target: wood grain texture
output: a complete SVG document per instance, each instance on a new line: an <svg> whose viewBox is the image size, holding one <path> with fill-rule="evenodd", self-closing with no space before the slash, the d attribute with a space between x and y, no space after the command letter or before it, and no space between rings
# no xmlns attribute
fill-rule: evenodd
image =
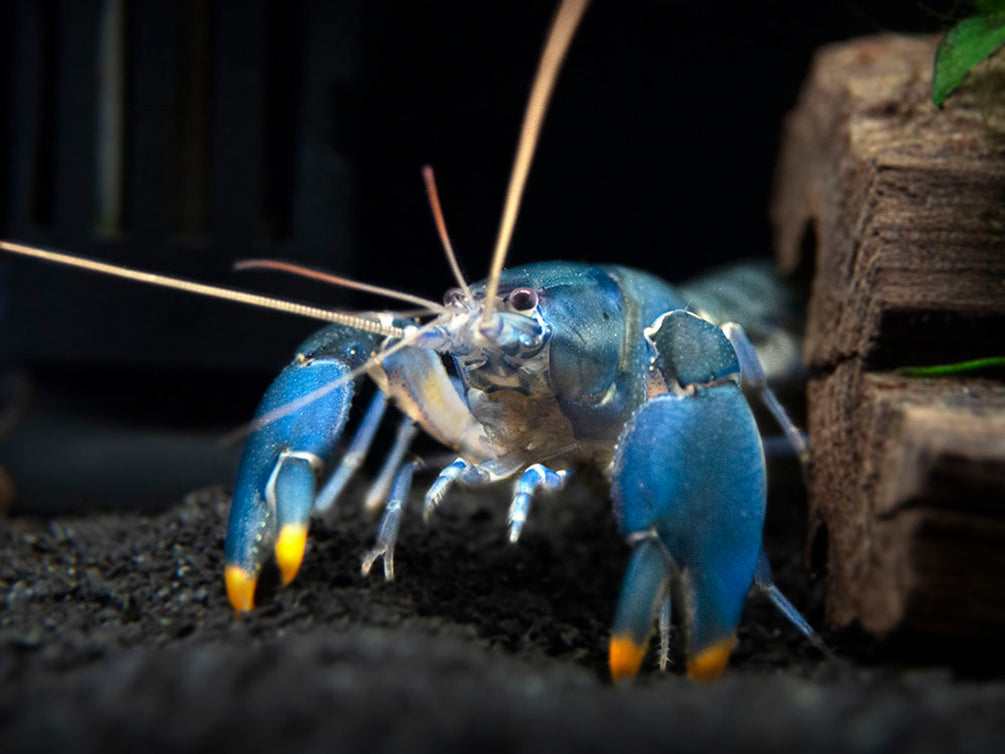
<svg viewBox="0 0 1005 754"><path fill-rule="evenodd" d="M941 112L928 101L935 39L880 37L824 48L818 55L795 110L787 119L772 211L779 263L789 273L806 262L807 246L817 245L814 294L809 309L805 354L811 365L820 369L857 356L882 367L968 358L970 345L999 338L1005 315L1005 111L986 90L989 86L1005 92L1005 67L1000 66L971 81Z"/></svg>
<svg viewBox="0 0 1005 754"><path fill-rule="evenodd" d="M828 622L837 627L857 622L867 630L882 635L900 627L911 632L992 637L1005 628L1005 585L996 576L1005 564L1005 385L994 379L907 379L891 371L900 366L943 363L1005 353L1005 123L1003 66L982 70L940 111L930 104L929 88L936 38L875 37L824 48L818 54L797 106L786 121L772 210L778 262L785 272L812 271L804 357L815 375L809 384L809 430L814 462L809 477L811 542L826 544Z"/></svg>
<svg viewBox="0 0 1005 754"><path fill-rule="evenodd" d="M827 537L828 620L839 627L857 620L866 630L883 634L901 625L926 632L960 632L990 636L1005 629L1005 586L997 576L1005 563L1005 387L992 380L905 379L888 373L865 373L857 362L848 361L829 374L811 380L809 429L815 457L811 474L811 530Z"/></svg>

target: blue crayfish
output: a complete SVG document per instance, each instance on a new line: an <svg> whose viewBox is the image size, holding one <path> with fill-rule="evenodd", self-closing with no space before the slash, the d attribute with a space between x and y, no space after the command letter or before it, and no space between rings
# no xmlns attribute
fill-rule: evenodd
<svg viewBox="0 0 1005 754"><path fill-rule="evenodd" d="M417 461L407 459L409 443L420 428L457 454L425 494L424 517L429 518L454 482L476 485L516 479L508 517L508 539L517 542L536 490L562 488L577 465L592 464L608 476L618 525L632 549L614 619L608 662L614 680L636 675L656 625L662 636L661 664L665 664L672 603L683 631L688 675L702 679L719 677L727 663L747 593L756 585L812 641L815 634L775 586L761 545L766 495L763 445L740 383L745 381L767 404L804 461L804 442L768 387L756 349L735 319L743 321L760 347L777 335L759 321L759 308L722 295L723 286L764 299L778 288L764 272L746 268L678 290L647 273L619 266L550 261L503 270L505 254L547 101L585 2L565 0L556 17L531 96L490 273L486 282L468 286L460 273L449 244L430 173L426 174L434 215L459 284L439 303L395 294L424 308L426 319L387 313L343 313L153 275L5 242L3 249L129 278L288 311L333 322L303 343L263 397L238 469L225 546L227 594L236 611L250 611L261 567L273 557L286 584L301 567L311 514L329 509L366 452L390 399L403 414L397 438L366 500L370 510L384 508L375 545L362 558L364 574L381 560L386 580L394 577L394 548ZM333 455L346 424L356 376L366 373L379 387L337 469L320 485L325 461ZM265 266L325 277L321 274L268 260L244 266Z"/></svg>

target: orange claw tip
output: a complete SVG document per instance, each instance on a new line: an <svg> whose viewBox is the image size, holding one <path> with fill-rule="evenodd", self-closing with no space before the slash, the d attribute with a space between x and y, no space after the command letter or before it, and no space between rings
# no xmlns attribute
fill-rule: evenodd
<svg viewBox="0 0 1005 754"><path fill-rule="evenodd" d="M280 530L275 547L275 556L280 572L282 584L287 585L294 579L302 563L308 533L307 526L302 524L286 524Z"/></svg>
<svg viewBox="0 0 1005 754"><path fill-rule="evenodd" d="M612 636L609 647L609 667L612 680L617 683L624 679L633 677L637 674L646 651L646 644L638 644L629 636L624 634Z"/></svg>
<svg viewBox="0 0 1005 754"><path fill-rule="evenodd" d="M687 661L687 674L690 679L703 682L717 681L724 671L735 643L735 636L731 636L701 651L696 657Z"/></svg>
<svg viewBox="0 0 1005 754"><path fill-rule="evenodd" d="M227 565L225 569L225 579L227 592L229 600L234 609L240 613L252 610L254 606L254 595L258 576L250 574L238 565Z"/></svg>

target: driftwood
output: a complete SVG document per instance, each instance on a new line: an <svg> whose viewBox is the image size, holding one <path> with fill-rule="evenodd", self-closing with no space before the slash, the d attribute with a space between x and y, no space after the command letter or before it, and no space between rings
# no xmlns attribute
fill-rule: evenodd
<svg viewBox="0 0 1005 754"><path fill-rule="evenodd" d="M920 633L994 636L1005 625L1005 419L1005 385L991 377L909 378L894 370L902 366L943 364L1005 353L1005 99L1005 65L981 70L940 111L930 104L929 91L936 40L881 37L829 47L820 52L794 112L787 119L772 211L778 261L784 272L808 271L812 277L804 356L814 375L809 385L809 428L813 459L809 482L811 542L827 542L827 618L834 627L857 623L881 635L897 628Z"/></svg>

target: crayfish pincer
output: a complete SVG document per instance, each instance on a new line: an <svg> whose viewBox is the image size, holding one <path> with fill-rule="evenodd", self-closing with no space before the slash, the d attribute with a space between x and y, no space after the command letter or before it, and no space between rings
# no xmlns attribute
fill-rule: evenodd
<svg viewBox="0 0 1005 754"><path fill-rule="evenodd" d="M618 525L633 548L616 614L610 649L610 668L614 680L636 674L659 610L663 631L670 620L671 595L680 612L686 647L687 675L702 680L718 678L728 661L746 596L755 580L791 620L811 638L812 631L775 587L761 545L766 502L765 462L759 432L741 389L741 360L723 330L688 312L677 310L660 317L645 333L650 349L649 399L634 412L620 437L614 459L612 493ZM726 330L746 354L748 344L741 328L728 324ZM760 381L760 370L755 361L745 370L756 386Z"/></svg>

